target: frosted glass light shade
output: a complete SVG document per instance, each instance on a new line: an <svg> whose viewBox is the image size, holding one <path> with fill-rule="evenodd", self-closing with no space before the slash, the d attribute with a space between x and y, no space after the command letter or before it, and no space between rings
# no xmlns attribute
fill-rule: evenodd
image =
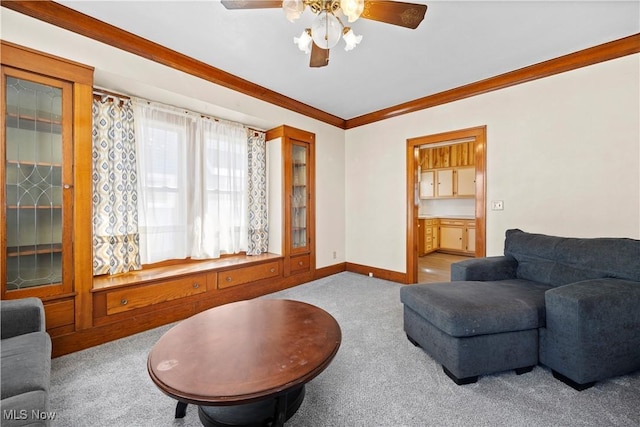
<svg viewBox="0 0 640 427"><path fill-rule="evenodd" d="M345 47L345 51L349 51L355 48L357 44L361 42L363 36L361 35L355 35L351 28L347 27L346 27L343 34L343 38L346 44Z"/></svg>
<svg viewBox="0 0 640 427"><path fill-rule="evenodd" d="M340 7L344 15L348 17L348 22L352 23L358 19L362 13L364 9L364 0L340 0Z"/></svg>
<svg viewBox="0 0 640 427"><path fill-rule="evenodd" d="M340 39L342 32L342 28L340 23L334 15L325 11L321 11L317 16L312 23L312 37L315 44L319 47L325 49L329 49L335 46Z"/></svg>
<svg viewBox="0 0 640 427"><path fill-rule="evenodd" d="M290 22L294 22L295 20L299 18L304 11L305 6L303 0L284 0L282 3L282 7L286 17Z"/></svg>
<svg viewBox="0 0 640 427"><path fill-rule="evenodd" d="M311 48L312 38L310 34L310 29L305 29L299 37L294 37L294 42L298 47L302 51L309 55Z"/></svg>

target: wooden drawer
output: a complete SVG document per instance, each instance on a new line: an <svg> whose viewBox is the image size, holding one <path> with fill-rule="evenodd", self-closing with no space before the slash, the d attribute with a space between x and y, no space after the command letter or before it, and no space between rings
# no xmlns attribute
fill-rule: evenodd
<svg viewBox="0 0 640 427"><path fill-rule="evenodd" d="M183 277L179 279L134 288L117 290L107 293L106 297L107 315L128 311L160 303L190 296L206 292L206 274L200 274Z"/></svg>
<svg viewBox="0 0 640 427"><path fill-rule="evenodd" d="M310 269L310 255L300 255L302 256L290 257L290 273L297 273L311 270Z"/></svg>
<svg viewBox="0 0 640 427"><path fill-rule="evenodd" d="M270 262L264 264L224 271L217 273L218 277L217 281L219 289L222 289L247 283L267 278L278 277L280 274L279 262Z"/></svg>
<svg viewBox="0 0 640 427"><path fill-rule="evenodd" d="M440 225L457 226L463 226L465 225L465 221L464 220L454 219L440 219Z"/></svg>
<svg viewBox="0 0 640 427"><path fill-rule="evenodd" d="M74 299L54 302L44 304L46 324L47 330L63 326L75 324L75 316L74 312L75 306Z"/></svg>

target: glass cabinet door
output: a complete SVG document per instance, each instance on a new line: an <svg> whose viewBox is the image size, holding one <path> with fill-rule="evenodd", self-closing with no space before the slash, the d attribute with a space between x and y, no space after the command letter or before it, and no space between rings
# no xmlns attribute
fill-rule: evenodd
<svg viewBox="0 0 640 427"><path fill-rule="evenodd" d="M291 237L292 251L302 248L306 249L308 245L308 204L308 170L307 166L308 160L308 145L295 142L292 143L292 180L291 225Z"/></svg>
<svg viewBox="0 0 640 427"><path fill-rule="evenodd" d="M67 194L71 187L71 167L67 165L72 157L70 137L71 104L69 84L64 82L4 67L2 71L5 96L3 100L4 133L4 210L3 233L6 237L3 246L5 291L24 290L57 284L60 289L49 293L61 293L64 288L71 288L71 283L65 284L65 270L69 270L71 253L71 233L63 229L70 219L71 195Z"/></svg>

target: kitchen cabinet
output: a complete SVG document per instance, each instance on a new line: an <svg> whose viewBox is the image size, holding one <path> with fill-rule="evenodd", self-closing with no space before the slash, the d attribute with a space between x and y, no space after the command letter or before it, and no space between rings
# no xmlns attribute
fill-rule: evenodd
<svg viewBox="0 0 640 427"><path fill-rule="evenodd" d="M423 199L430 198L434 198L436 194L435 191L435 171L426 171L421 173L420 177L419 192L419 197Z"/></svg>
<svg viewBox="0 0 640 427"><path fill-rule="evenodd" d="M475 167L466 167L464 168L459 168L455 169L456 176L455 181L456 185L455 194L458 197L475 197Z"/></svg>
<svg viewBox="0 0 640 427"><path fill-rule="evenodd" d="M418 256L423 256L436 250L437 248L437 239L438 231L437 227L438 221L437 219L418 219Z"/></svg>
<svg viewBox="0 0 640 427"><path fill-rule="evenodd" d="M456 168L429 170L421 172L420 176L419 195L421 199L440 198L463 198L475 196L475 167L462 167Z"/></svg>
<svg viewBox="0 0 640 427"><path fill-rule="evenodd" d="M446 219L440 219L439 234L439 250L450 251L467 255L475 255L475 220L470 220L451 218Z"/></svg>

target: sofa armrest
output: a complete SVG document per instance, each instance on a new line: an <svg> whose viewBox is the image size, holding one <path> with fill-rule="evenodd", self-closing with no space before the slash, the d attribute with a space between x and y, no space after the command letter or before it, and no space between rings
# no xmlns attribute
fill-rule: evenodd
<svg viewBox="0 0 640 427"><path fill-rule="evenodd" d="M640 312L637 308L640 304L640 282L608 278L577 282L548 290L545 294L546 318L546 327L541 333L540 352L541 362L577 383L582 384L632 372L640 368Z"/></svg>
<svg viewBox="0 0 640 427"><path fill-rule="evenodd" d="M451 264L451 281L487 281L513 279L516 278L517 262L514 258L506 256L497 256L493 257L475 258Z"/></svg>
<svg viewBox="0 0 640 427"><path fill-rule="evenodd" d="M14 300L4 300L0 301L0 315L1 339L9 338L20 335L33 332L46 331L45 314L43 303L39 298L31 297L27 298Z"/></svg>

